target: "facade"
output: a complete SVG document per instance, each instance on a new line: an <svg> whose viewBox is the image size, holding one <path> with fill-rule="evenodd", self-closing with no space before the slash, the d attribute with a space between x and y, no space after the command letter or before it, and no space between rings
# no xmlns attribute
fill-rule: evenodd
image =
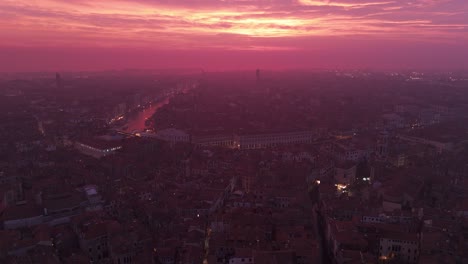
<svg viewBox="0 0 468 264"><path fill-rule="evenodd" d="M234 257L229 260L229 264L253 264L255 263L253 258L251 257Z"/></svg>
<svg viewBox="0 0 468 264"><path fill-rule="evenodd" d="M379 215L366 215L362 217L362 222L365 223L371 223L375 224L390 223L394 224L403 223L410 223L415 219L411 216L397 216L381 214Z"/></svg>
<svg viewBox="0 0 468 264"><path fill-rule="evenodd" d="M315 133L313 131L291 132L278 133L258 134L242 135L228 134L206 135L192 135L190 140L188 141L189 135L182 131L174 129L168 129L158 132L157 136L164 140L169 141L190 142L195 145L217 147L241 149L259 149L278 146L281 145L311 143L315 137Z"/></svg>
<svg viewBox="0 0 468 264"><path fill-rule="evenodd" d="M453 148L453 143L449 142L441 142L427 139L418 137L406 136L400 135L398 138L402 140L411 142L416 143L433 146L435 148L440 152L445 151L451 151Z"/></svg>
<svg viewBox="0 0 468 264"><path fill-rule="evenodd" d="M336 165L334 179L337 184L348 185L354 182L354 181L356 177L356 165L352 163L347 163L345 164L340 164Z"/></svg>
<svg viewBox="0 0 468 264"><path fill-rule="evenodd" d="M239 136L239 140L238 147L241 149L258 149L277 146L278 145L293 144L306 143L310 143L313 141L315 133L311 131L303 131L301 132L293 132L275 133L267 134L249 135L245 135Z"/></svg>
<svg viewBox="0 0 468 264"><path fill-rule="evenodd" d="M24 199L24 193L22 185L23 184L19 181L15 181L17 182L5 183L0 182L0 185L2 185L2 187L0 190L0 207L5 206L3 207L14 205L20 202Z"/></svg>
<svg viewBox="0 0 468 264"><path fill-rule="evenodd" d="M123 147L119 144L107 144L91 143L79 142L75 142L75 148L82 153L93 157L98 158L104 157L115 153L115 151L116 151L122 148Z"/></svg>
<svg viewBox="0 0 468 264"><path fill-rule="evenodd" d="M396 259L400 262L397 263L418 263L419 253L419 238L415 235L410 235L403 237L389 235L380 239L380 247L379 249L380 259L383 264L387 260Z"/></svg>
<svg viewBox="0 0 468 264"><path fill-rule="evenodd" d="M78 225L74 227L75 231L78 235L78 239L79 245L82 251L94 262L101 262L105 259L109 257L108 224L107 222L102 222L98 223L94 222L83 222Z"/></svg>
<svg viewBox="0 0 468 264"><path fill-rule="evenodd" d="M156 137L162 140L167 141L172 143L183 142L190 142L190 135L188 134L184 131L178 129L170 128L169 129L165 129L161 130L156 133Z"/></svg>
<svg viewBox="0 0 468 264"><path fill-rule="evenodd" d="M343 141L339 142L335 142L326 144L322 147L322 151L326 152L332 156L337 160L341 162L350 161L356 162L364 160L369 158L374 151L374 147L369 144L357 144L351 141Z"/></svg>
<svg viewBox="0 0 468 264"><path fill-rule="evenodd" d="M223 147L226 148L237 148L239 147L237 137L234 135L193 135L192 138L192 143L196 145L203 146Z"/></svg>
<svg viewBox="0 0 468 264"><path fill-rule="evenodd" d="M402 153L390 157L389 160L389 161L393 166L398 167L402 167L406 165L406 158L407 160L406 154Z"/></svg>

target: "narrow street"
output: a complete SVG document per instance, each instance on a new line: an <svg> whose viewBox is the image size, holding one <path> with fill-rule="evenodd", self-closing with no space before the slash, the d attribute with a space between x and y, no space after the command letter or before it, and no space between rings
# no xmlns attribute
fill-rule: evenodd
<svg viewBox="0 0 468 264"><path fill-rule="evenodd" d="M324 231L324 223L323 218L321 214L318 210L319 209L315 209L314 212L314 216L316 227L316 229L320 244L320 259L322 264L329 264L333 263L329 256L327 248L327 244Z"/></svg>
<svg viewBox="0 0 468 264"><path fill-rule="evenodd" d="M320 252L320 263L325 264L329 264L333 263L329 256L327 248L327 246L324 229L324 224L323 217L320 212L317 205L318 205L317 200L314 199L310 191L309 194L311 201L313 205L312 213L314 222L315 232L317 234L319 242Z"/></svg>

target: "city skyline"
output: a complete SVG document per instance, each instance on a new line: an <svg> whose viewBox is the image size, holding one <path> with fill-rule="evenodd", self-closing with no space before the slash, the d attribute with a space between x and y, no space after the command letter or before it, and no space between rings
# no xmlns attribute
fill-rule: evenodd
<svg viewBox="0 0 468 264"><path fill-rule="evenodd" d="M396 1L377 0L361 1L282 0L264 1L217 1L213 0L197 1L91 1L85 0L67 1L46 0L42 1L3 1L0 5L0 15L5 22L0 27L3 37L0 49L4 55L0 71L75 70L101 70L105 69L198 67L211 70L253 69L257 67L269 69L312 68L435 69L447 70L466 69L467 50L468 3L460 0L432 1L428 0Z"/></svg>
<svg viewBox="0 0 468 264"><path fill-rule="evenodd" d="M99 264L468 264L468 11L468 0L0 0L0 263Z"/></svg>

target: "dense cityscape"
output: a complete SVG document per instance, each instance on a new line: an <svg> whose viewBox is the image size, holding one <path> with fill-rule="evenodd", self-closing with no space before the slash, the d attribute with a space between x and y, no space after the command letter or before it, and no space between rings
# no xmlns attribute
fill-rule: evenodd
<svg viewBox="0 0 468 264"><path fill-rule="evenodd" d="M0 264L468 264L468 0L0 0Z"/></svg>
<svg viewBox="0 0 468 264"><path fill-rule="evenodd" d="M260 69L245 71L211 71L184 69L180 70L138 70L69 72L4 73L0 75L0 263L27 263L278 264L468 263L468 74L464 72L331 70L327 71L273 71Z"/></svg>

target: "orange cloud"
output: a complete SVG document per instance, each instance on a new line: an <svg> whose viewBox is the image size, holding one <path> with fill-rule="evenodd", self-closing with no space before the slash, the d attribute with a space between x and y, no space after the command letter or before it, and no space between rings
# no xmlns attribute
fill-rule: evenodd
<svg viewBox="0 0 468 264"><path fill-rule="evenodd" d="M369 39L380 39L385 38L431 42L444 41L460 42L466 41L468 33L468 7L466 2L452 1L408 0L407 2L382 0L297 0L245 1L193 0L180 1L136 0L110 0L106 1L76 0L63 1L55 0L30 1L26 0L5 0L0 3L0 15L3 19L0 28L3 45L34 46L111 46L134 47L156 47L160 49L193 49L206 48L282 50L309 49L310 45L302 45L293 39L316 37L335 37L352 38L356 36L365 36ZM263 43L266 38L270 43Z"/></svg>

